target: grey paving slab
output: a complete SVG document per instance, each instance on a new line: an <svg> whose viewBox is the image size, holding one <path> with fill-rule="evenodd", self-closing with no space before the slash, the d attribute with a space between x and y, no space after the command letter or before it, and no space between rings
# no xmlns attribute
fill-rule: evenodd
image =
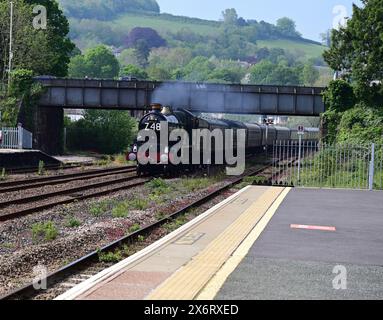
<svg viewBox="0 0 383 320"><path fill-rule="evenodd" d="M293 189L286 198L263 233L239 267L228 279L217 298L222 299L383 299L383 192L335 190ZM344 265L347 269L350 278L348 291L336 291L331 285L335 276L332 272L335 265ZM337 227L337 232L291 229L290 224L315 225Z"/></svg>
<svg viewBox="0 0 383 320"><path fill-rule="evenodd" d="M226 283L216 298L218 300L356 300L379 300L383 299L383 290L382 286L383 272L383 267L346 265L347 273L346 281L347 286L346 290L335 290L333 286L333 281L337 275L333 273L335 265L330 263L272 259L248 257L232 275Z"/></svg>

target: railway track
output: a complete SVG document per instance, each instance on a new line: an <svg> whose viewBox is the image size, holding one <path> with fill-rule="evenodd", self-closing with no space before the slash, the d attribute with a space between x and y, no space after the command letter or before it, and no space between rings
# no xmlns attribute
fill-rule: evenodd
<svg viewBox="0 0 383 320"><path fill-rule="evenodd" d="M222 187L201 198L168 216L152 224L146 226L137 231L107 245L99 250L93 252L71 263L57 271L48 275L46 279L48 290L42 292L34 290L34 284L32 283L14 291L7 295L2 297L1 300L37 299L51 299L63 293L69 289L98 273L111 265L99 262L99 254L111 252L116 249L126 244L134 243L141 236L145 236L157 229L185 214L191 210L197 208L220 195L231 188L240 183L248 176L255 176L260 174L271 173L271 167L268 165L260 169L254 170L245 175L234 180ZM270 182L272 177L270 175Z"/></svg>
<svg viewBox="0 0 383 320"><path fill-rule="evenodd" d="M126 166L124 167L114 168L94 170L79 173L65 174L57 176L35 178L24 180L19 180L7 182L0 183L0 194L8 192L20 191L31 188L35 188L43 186L51 185L55 185L59 184L66 183L78 180L83 180L107 176L112 174L116 174L134 172L137 168L134 166Z"/></svg>
<svg viewBox="0 0 383 320"><path fill-rule="evenodd" d="M88 179L98 177L103 177L107 175L122 175L113 180L91 183L77 187L72 187L56 191L18 198L0 202L0 207L1 211L6 212L0 215L0 223L38 212L58 206L68 204L73 202L102 196L122 190L142 185L150 181L150 178L144 177L139 177L135 174L131 175L125 175L133 172L135 168L128 168L123 170L115 170L107 174L106 172L95 174L92 176L81 176L80 179ZM67 183L68 180L73 181L78 180L78 176L61 180L61 183ZM48 184L60 182L53 180L48 180ZM30 188L31 184L26 187Z"/></svg>
<svg viewBox="0 0 383 320"><path fill-rule="evenodd" d="M91 166L94 164L91 162L85 162L81 164L69 164L64 166L58 165L48 165L44 166L44 169L49 171L52 170L66 170L78 168L85 166ZM35 166L31 167L20 167L10 168L5 171L9 174L21 174L34 173L38 172L39 168L38 166Z"/></svg>

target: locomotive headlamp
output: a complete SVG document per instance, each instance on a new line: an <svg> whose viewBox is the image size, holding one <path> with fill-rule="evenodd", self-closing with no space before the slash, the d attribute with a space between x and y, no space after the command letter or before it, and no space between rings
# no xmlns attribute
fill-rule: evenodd
<svg viewBox="0 0 383 320"><path fill-rule="evenodd" d="M137 157L135 153L129 153L128 157L129 161L136 161L137 159Z"/></svg>

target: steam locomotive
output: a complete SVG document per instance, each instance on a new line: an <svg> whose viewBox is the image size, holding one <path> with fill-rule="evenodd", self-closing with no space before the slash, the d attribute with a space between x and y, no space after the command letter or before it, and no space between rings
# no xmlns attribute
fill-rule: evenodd
<svg viewBox="0 0 383 320"><path fill-rule="evenodd" d="M160 104L151 104L152 110L141 119L138 126L139 134L131 150L127 155L127 161L138 161L137 168L138 174L147 173L164 172L178 170L192 169L197 165L188 163L173 165L169 150L180 140L173 142L169 142L165 148L161 150L160 142L162 134L168 138L171 132L176 129L183 129L191 138L193 134L192 131L196 129L206 129L211 132L217 129L223 132L227 129L232 129L234 145L232 147L234 154L238 151L239 145L236 146L238 130L242 129L245 133L244 147L246 155L255 154L262 152L276 141L281 141L294 140L298 139L298 132L287 128L264 124L246 123L223 119L213 119L196 115L184 109L174 111L168 106L163 106ZM157 137L157 142L155 146L152 146L154 152L150 154L148 150L144 152L140 152L140 147L149 140L144 138L139 135L147 131L152 131ZM319 138L319 130L315 129L308 129L302 139L306 140L317 141ZM208 165L214 165L217 161L215 152L211 152ZM186 153L191 154L193 147L193 142L189 141ZM204 151L204 146L200 145L196 148L200 151L201 164ZM211 149L216 150L213 139ZM164 123L166 123L166 128L162 128Z"/></svg>

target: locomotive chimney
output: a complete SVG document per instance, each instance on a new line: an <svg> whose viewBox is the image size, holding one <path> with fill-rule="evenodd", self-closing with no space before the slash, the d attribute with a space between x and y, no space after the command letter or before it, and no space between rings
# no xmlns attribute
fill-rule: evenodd
<svg viewBox="0 0 383 320"><path fill-rule="evenodd" d="M162 109L162 105L158 103L152 103L151 106L152 111L159 111L159 113Z"/></svg>

